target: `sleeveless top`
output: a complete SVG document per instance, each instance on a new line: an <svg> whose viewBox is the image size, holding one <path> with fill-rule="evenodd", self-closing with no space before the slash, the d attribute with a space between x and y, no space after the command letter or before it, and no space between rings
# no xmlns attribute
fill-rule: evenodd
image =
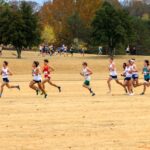
<svg viewBox="0 0 150 150"><path fill-rule="evenodd" d="M144 67L143 70L144 75L144 79L150 79L150 69L149 71L148 67Z"/></svg>
<svg viewBox="0 0 150 150"><path fill-rule="evenodd" d="M44 76L45 78L49 78L50 76L49 66L44 66L43 69Z"/></svg>
<svg viewBox="0 0 150 150"><path fill-rule="evenodd" d="M8 71L8 68L6 67L5 69L3 66L2 71L2 78L5 79L3 78L8 78L8 73L9 75Z"/></svg>
<svg viewBox="0 0 150 150"><path fill-rule="evenodd" d="M33 80L38 81L42 80L42 78L40 72L37 74L36 73L37 69L41 69L38 67L34 69L33 70Z"/></svg>
<svg viewBox="0 0 150 150"><path fill-rule="evenodd" d="M117 76L117 73L116 68L113 68L114 63L113 63L109 65L110 75L113 76ZM113 69L115 70L112 70Z"/></svg>
<svg viewBox="0 0 150 150"><path fill-rule="evenodd" d="M127 78L131 78L132 77L132 73L129 72L133 70L132 69L131 67L126 67L125 70L125 77Z"/></svg>
<svg viewBox="0 0 150 150"><path fill-rule="evenodd" d="M134 72L131 74L133 75L138 75L138 71ZM135 65L133 65L131 66L132 70L134 70Z"/></svg>
<svg viewBox="0 0 150 150"><path fill-rule="evenodd" d="M90 76L87 68L84 68L83 71L82 70L85 80L90 81L91 80L91 76Z"/></svg>

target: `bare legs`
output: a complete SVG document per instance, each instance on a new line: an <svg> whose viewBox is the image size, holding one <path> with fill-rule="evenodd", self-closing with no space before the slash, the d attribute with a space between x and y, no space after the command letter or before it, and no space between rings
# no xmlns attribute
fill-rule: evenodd
<svg viewBox="0 0 150 150"><path fill-rule="evenodd" d="M19 85L14 85L16 86L12 85L8 84L10 83L3 82L1 86L0 94L0 98L2 96L4 89L5 86L10 89L15 88L19 90L20 90L20 89Z"/></svg>
<svg viewBox="0 0 150 150"><path fill-rule="evenodd" d="M44 90L45 88L45 84L48 83L52 86L58 88L59 92L61 92L61 87L53 83L52 83L50 79L46 79L42 81L42 86Z"/></svg>
<svg viewBox="0 0 150 150"><path fill-rule="evenodd" d="M112 78L108 78L107 82L109 90L108 93L111 93L111 84L110 84L112 80Z"/></svg>
<svg viewBox="0 0 150 150"><path fill-rule="evenodd" d="M89 85L83 84L83 87L89 90L89 92L93 95L91 96L95 96L95 93L94 93Z"/></svg>
<svg viewBox="0 0 150 150"><path fill-rule="evenodd" d="M109 90L108 93L111 93L111 84L112 78L110 78L112 77L108 78L107 82ZM123 87L125 90L126 92L126 87L123 85L125 84L123 84L117 79L115 79L115 82Z"/></svg>
<svg viewBox="0 0 150 150"><path fill-rule="evenodd" d="M41 82L36 83L35 81L31 81L29 85L30 88L36 91L37 94L37 96L40 89L44 95L44 96L46 99L47 95L43 87ZM38 87L34 85L37 84L38 86Z"/></svg>

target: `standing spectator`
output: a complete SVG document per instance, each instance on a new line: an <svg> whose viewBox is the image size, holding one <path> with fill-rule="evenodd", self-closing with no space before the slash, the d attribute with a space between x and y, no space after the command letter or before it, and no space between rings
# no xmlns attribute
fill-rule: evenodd
<svg viewBox="0 0 150 150"><path fill-rule="evenodd" d="M46 46L44 45L42 49L42 56L44 57L46 54Z"/></svg>
<svg viewBox="0 0 150 150"><path fill-rule="evenodd" d="M85 52L85 48L82 48L81 50L81 54L84 58Z"/></svg>
<svg viewBox="0 0 150 150"><path fill-rule="evenodd" d="M102 55L102 46L99 46L98 51L99 49L98 55Z"/></svg>
<svg viewBox="0 0 150 150"><path fill-rule="evenodd" d="M68 53L68 47L66 46L65 45L64 49L63 53L64 51L64 57L68 55L67 51Z"/></svg>
<svg viewBox="0 0 150 150"><path fill-rule="evenodd" d="M39 53L40 51L39 55L43 54L42 53L43 46L41 45L39 45Z"/></svg>
<svg viewBox="0 0 150 150"><path fill-rule="evenodd" d="M126 54L129 55L130 53L130 49L129 45L126 49Z"/></svg>
<svg viewBox="0 0 150 150"><path fill-rule="evenodd" d="M74 50L72 46L70 48L70 53L72 57L74 53Z"/></svg>

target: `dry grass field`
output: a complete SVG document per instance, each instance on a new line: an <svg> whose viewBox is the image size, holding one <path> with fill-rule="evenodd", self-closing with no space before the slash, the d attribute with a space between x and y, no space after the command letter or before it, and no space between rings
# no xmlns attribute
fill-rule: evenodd
<svg viewBox="0 0 150 150"><path fill-rule="evenodd" d="M27 86L32 79L31 72L31 65L33 60L38 60L42 63L44 57L37 57L38 53L28 52L23 52L23 58L19 60L16 59L13 52L4 51L2 58L0 58L0 65L5 60L9 61L9 66L14 74L10 79L13 84L20 84L21 88L21 91L5 89L3 97L0 100L0 150L150 150L150 87L144 97L139 95L142 90L142 87L135 89L135 96L131 97L124 95L124 90L113 82L112 83L113 90L111 95L107 95L107 87L106 80L108 76L107 65L108 67L108 61L107 56L102 56L88 55L83 58L79 55L75 55L72 59L71 57L56 56L49 58L51 65L56 69L52 76L53 81L62 86L62 93L58 93L57 89L47 85L48 97L46 101L42 96L36 96L34 92ZM94 72L92 79L92 86L96 94L96 97L91 97L88 92L82 88L82 84L83 80L79 73L81 69L81 65L83 61L87 61ZM116 64L120 74L122 71L122 63L130 58L130 56L116 56ZM150 59L150 57L145 57L136 57L136 59L140 69L142 68L144 59ZM142 74L141 76L141 82L142 80Z"/></svg>

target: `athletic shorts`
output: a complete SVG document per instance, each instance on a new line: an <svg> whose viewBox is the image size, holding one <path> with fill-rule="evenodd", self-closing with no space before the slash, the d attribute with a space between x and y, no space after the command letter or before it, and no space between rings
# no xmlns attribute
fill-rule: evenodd
<svg viewBox="0 0 150 150"><path fill-rule="evenodd" d="M32 80L36 83L41 83L41 80L38 81L34 80Z"/></svg>
<svg viewBox="0 0 150 150"><path fill-rule="evenodd" d="M111 78L115 80L117 79L117 75L115 76L110 75Z"/></svg>
<svg viewBox="0 0 150 150"><path fill-rule="evenodd" d="M132 77L133 80L138 79L138 75L137 74L133 74Z"/></svg>
<svg viewBox="0 0 150 150"><path fill-rule="evenodd" d="M3 78L3 82L8 83L9 83L9 79L7 78Z"/></svg>
<svg viewBox="0 0 150 150"><path fill-rule="evenodd" d="M90 85L90 81L86 80L85 79L84 83L87 87L88 86Z"/></svg>
<svg viewBox="0 0 150 150"><path fill-rule="evenodd" d="M132 80L131 79L131 77L127 77L123 80L128 81Z"/></svg>

